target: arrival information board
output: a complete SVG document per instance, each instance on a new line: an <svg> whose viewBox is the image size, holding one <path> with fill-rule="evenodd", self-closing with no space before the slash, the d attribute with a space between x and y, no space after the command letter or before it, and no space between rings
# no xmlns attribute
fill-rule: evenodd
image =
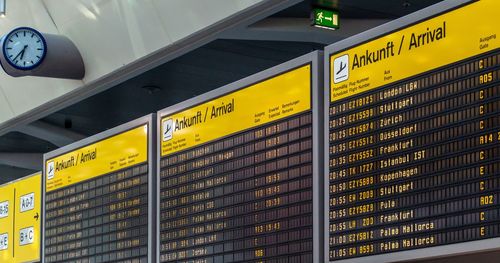
<svg viewBox="0 0 500 263"><path fill-rule="evenodd" d="M41 179L41 174L38 173L0 186L0 262L24 263L29 262L39 262L40 256L40 243L41 239L40 232Z"/></svg>
<svg viewBox="0 0 500 263"><path fill-rule="evenodd" d="M103 139L48 158L45 162L45 214L44 257L46 262L148 262L148 183L150 179L148 165L148 124L143 124Z"/></svg>
<svg viewBox="0 0 500 263"><path fill-rule="evenodd" d="M313 185L312 141L313 133L311 99L312 94L311 64L307 64L246 87L233 90L213 99L161 114L160 207L160 262L313 262Z"/></svg>
<svg viewBox="0 0 500 263"><path fill-rule="evenodd" d="M495 0L481 0L463 6L401 30L340 52L333 52L330 56L329 171L328 185L329 259L334 260L476 240L500 236L500 146L500 63L498 15L495 10L500 9L500 2Z"/></svg>

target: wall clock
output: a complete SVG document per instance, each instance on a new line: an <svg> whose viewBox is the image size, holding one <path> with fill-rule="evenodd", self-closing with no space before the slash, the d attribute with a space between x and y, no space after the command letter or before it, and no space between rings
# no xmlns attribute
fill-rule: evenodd
<svg viewBox="0 0 500 263"><path fill-rule="evenodd" d="M13 30L5 36L2 49L3 50L3 54L7 62L13 67L20 70L30 70L35 68L41 64L45 57L47 52L47 44L42 34L33 28L25 27L21 27Z"/></svg>

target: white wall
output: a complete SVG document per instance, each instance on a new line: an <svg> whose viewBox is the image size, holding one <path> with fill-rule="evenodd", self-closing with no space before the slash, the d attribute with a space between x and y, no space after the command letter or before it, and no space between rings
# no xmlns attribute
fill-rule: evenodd
<svg viewBox="0 0 500 263"><path fill-rule="evenodd" d="M73 41L82 54L87 74L82 81L53 79L34 77L13 78L0 71L0 123L12 118L63 94L89 83L159 49L172 44L189 35L252 5L265 0L7 0L6 17L0 17L0 34L5 34L12 29L19 26L31 26L43 32L65 35Z"/></svg>
<svg viewBox="0 0 500 263"><path fill-rule="evenodd" d="M52 79L46 78L25 77L21 78L14 78L9 76L2 70L0 70L0 123L14 117L56 97L61 95L79 86L84 85L82 81ZM42 32L53 33L59 33L40 0L7 0L6 7L6 16L0 17L0 35L4 35L14 28L21 26L28 26L36 28Z"/></svg>

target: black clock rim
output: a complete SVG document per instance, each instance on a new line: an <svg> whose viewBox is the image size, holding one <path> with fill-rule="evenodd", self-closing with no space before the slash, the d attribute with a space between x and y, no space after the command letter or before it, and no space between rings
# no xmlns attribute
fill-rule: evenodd
<svg viewBox="0 0 500 263"><path fill-rule="evenodd" d="M8 64L16 69L26 71L33 69L40 65L42 63L46 56L47 50L47 46L46 41L42 34L37 30L33 28L29 27L17 27L10 31L4 38L4 40L2 48L2 52L4 57ZM40 37L44 46L44 50L42 56L38 62L28 67L21 67L16 65L8 59L6 52L6 42L12 34L16 32L17 31L22 30L24 30L22 29L31 31Z"/></svg>

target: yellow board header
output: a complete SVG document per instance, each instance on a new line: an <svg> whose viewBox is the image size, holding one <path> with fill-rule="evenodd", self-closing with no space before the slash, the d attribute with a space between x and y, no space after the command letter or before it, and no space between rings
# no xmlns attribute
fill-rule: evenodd
<svg viewBox="0 0 500 263"><path fill-rule="evenodd" d="M135 128L103 140L64 154L46 161L45 175L46 177L46 191L49 192L112 172L118 170L123 169L147 161L148 157L148 125L146 124Z"/></svg>
<svg viewBox="0 0 500 263"><path fill-rule="evenodd" d="M330 56L330 98L331 102L345 98L385 85L461 60L493 50L500 47L500 31L498 15L500 8L500 0L480 0L409 27L339 53Z"/></svg>
<svg viewBox="0 0 500 263"><path fill-rule="evenodd" d="M0 186L0 262L11 262L15 263L28 262L37 262L40 258L40 248L41 234L40 230L41 192L41 172L40 173Z"/></svg>
<svg viewBox="0 0 500 263"><path fill-rule="evenodd" d="M308 64L242 89L166 117L161 119L161 155L163 156L202 144L206 142L270 122L311 109L311 65Z"/></svg>

